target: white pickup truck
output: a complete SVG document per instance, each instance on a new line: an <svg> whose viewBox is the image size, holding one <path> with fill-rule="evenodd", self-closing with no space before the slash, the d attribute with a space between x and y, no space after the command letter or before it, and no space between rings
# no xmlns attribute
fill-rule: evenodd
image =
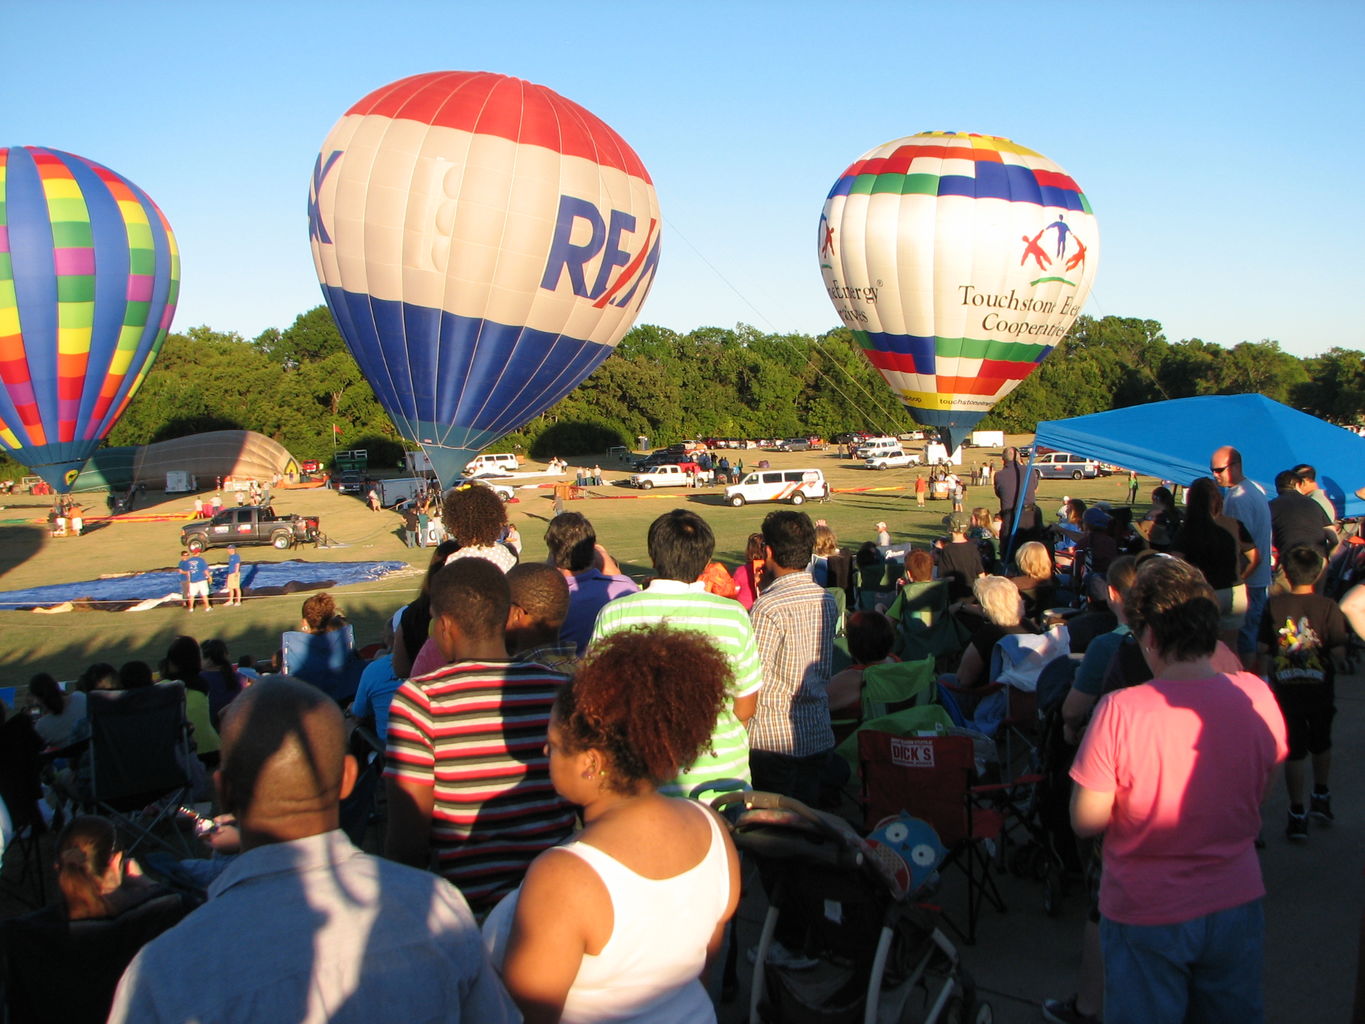
<svg viewBox="0 0 1365 1024"><path fill-rule="evenodd" d="M913 466L921 463L921 456L917 453L907 453L900 449L889 451L880 452L865 458L865 466L870 469L879 470L885 470L892 468Z"/></svg>
<svg viewBox="0 0 1365 1024"><path fill-rule="evenodd" d="M689 474L676 464L666 464L653 467L647 471L632 474L629 480L630 485L642 489L650 489L654 487L683 486L689 486L691 482Z"/></svg>

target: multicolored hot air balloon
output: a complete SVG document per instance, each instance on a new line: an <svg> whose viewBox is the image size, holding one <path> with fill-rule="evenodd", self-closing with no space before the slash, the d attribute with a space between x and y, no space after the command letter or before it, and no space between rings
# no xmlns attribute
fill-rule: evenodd
<svg viewBox="0 0 1365 1024"><path fill-rule="evenodd" d="M928 131L885 144L864 154L841 175L828 195L819 224L818 254L825 287L841 318L916 420L947 435L949 451L1004 396L1026 378L1063 338L1083 306L1096 274L1099 254L1098 226L1086 196L1063 170L1043 156L1001 137Z"/></svg>
<svg viewBox="0 0 1365 1024"><path fill-rule="evenodd" d="M510 77L480 72L437 72L410 77L376 90L351 107L327 136L314 168L309 209L312 252L325 297L347 344L401 434L423 446L444 483L457 476L471 456L562 398L604 360L632 325L656 272L660 249L659 209L651 179L633 150L605 122L547 88Z"/></svg>
<svg viewBox="0 0 1365 1024"><path fill-rule="evenodd" d="M178 296L180 269L176 240L162 212L142 190L122 176L88 159L51 149L17 146L0 152L0 445L60 492L68 491L83 465L110 430L138 389L168 332Z"/></svg>

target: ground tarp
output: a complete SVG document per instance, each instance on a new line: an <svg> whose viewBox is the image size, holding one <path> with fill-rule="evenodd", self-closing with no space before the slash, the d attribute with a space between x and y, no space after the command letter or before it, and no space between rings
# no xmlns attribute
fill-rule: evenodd
<svg viewBox="0 0 1365 1024"><path fill-rule="evenodd" d="M84 600L91 605L122 608L131 603L153 603L169 597L178 600L181 593L181 575L176 569L163 569L123 576L66 584L56 584L0 593L0 610L55 606ZM309 562L293 560L284 562L242 563L242 584L245 591L257 593L298 583L303 589L324 583L331 587L379 579L391 573L409 569L405 562ZM226 586L226 565L211 565L211 591L216 593Z"/></svg>
<svg viewBox="0 0 1365 1024"><path fill-rule="evenodd" d="M1220 445L1232 445L1242 453L1244 473L1264 487L1272 498L1276 474L1303 462L1315 466L1318 482L1344 516L1365 516L1365 500L1355 494L1365 483L1365 438L1259 395L1232 395L1178 399L1039 424L1034 444L1102 461L1185 485L1200 477L1210 477L1210 456Z"/></svg>

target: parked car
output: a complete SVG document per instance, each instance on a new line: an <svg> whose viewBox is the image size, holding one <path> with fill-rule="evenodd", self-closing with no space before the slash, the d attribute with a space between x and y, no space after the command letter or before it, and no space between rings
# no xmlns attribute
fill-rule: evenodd
<svg viewBox="0 0 1365 1024"><path fill-rule="evenodd" d="M1037 457L1032 465L1043 479L1052 479L1069 478L1077 480L1096 477L1099 473L1097 463L1084 457L1060 452L1051 452Z"/></svg>
<svg viewBox="0 0 1365 1024"><path fill-rule="evenodd" d="M777 444L776 450L784 452L806 451L810 450L812 446L807 438L800 437L784 439Z"/></svg>

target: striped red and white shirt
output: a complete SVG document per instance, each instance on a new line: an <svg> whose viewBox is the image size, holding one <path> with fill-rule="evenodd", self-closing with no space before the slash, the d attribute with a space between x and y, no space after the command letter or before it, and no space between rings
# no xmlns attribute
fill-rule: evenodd
<svg viewBox="0 0 1365 1024"><path fill-rule="evenodd" d="M567 677L536 663L463 661L407 681L395 692L390 709L386 754L386 776L435 788L431 840L438 871L459 888L476 915L484 912L519 885L529 864L538 854L570 836L574 826L574 810L554 792L544 751L553 700Z"/></svg>

